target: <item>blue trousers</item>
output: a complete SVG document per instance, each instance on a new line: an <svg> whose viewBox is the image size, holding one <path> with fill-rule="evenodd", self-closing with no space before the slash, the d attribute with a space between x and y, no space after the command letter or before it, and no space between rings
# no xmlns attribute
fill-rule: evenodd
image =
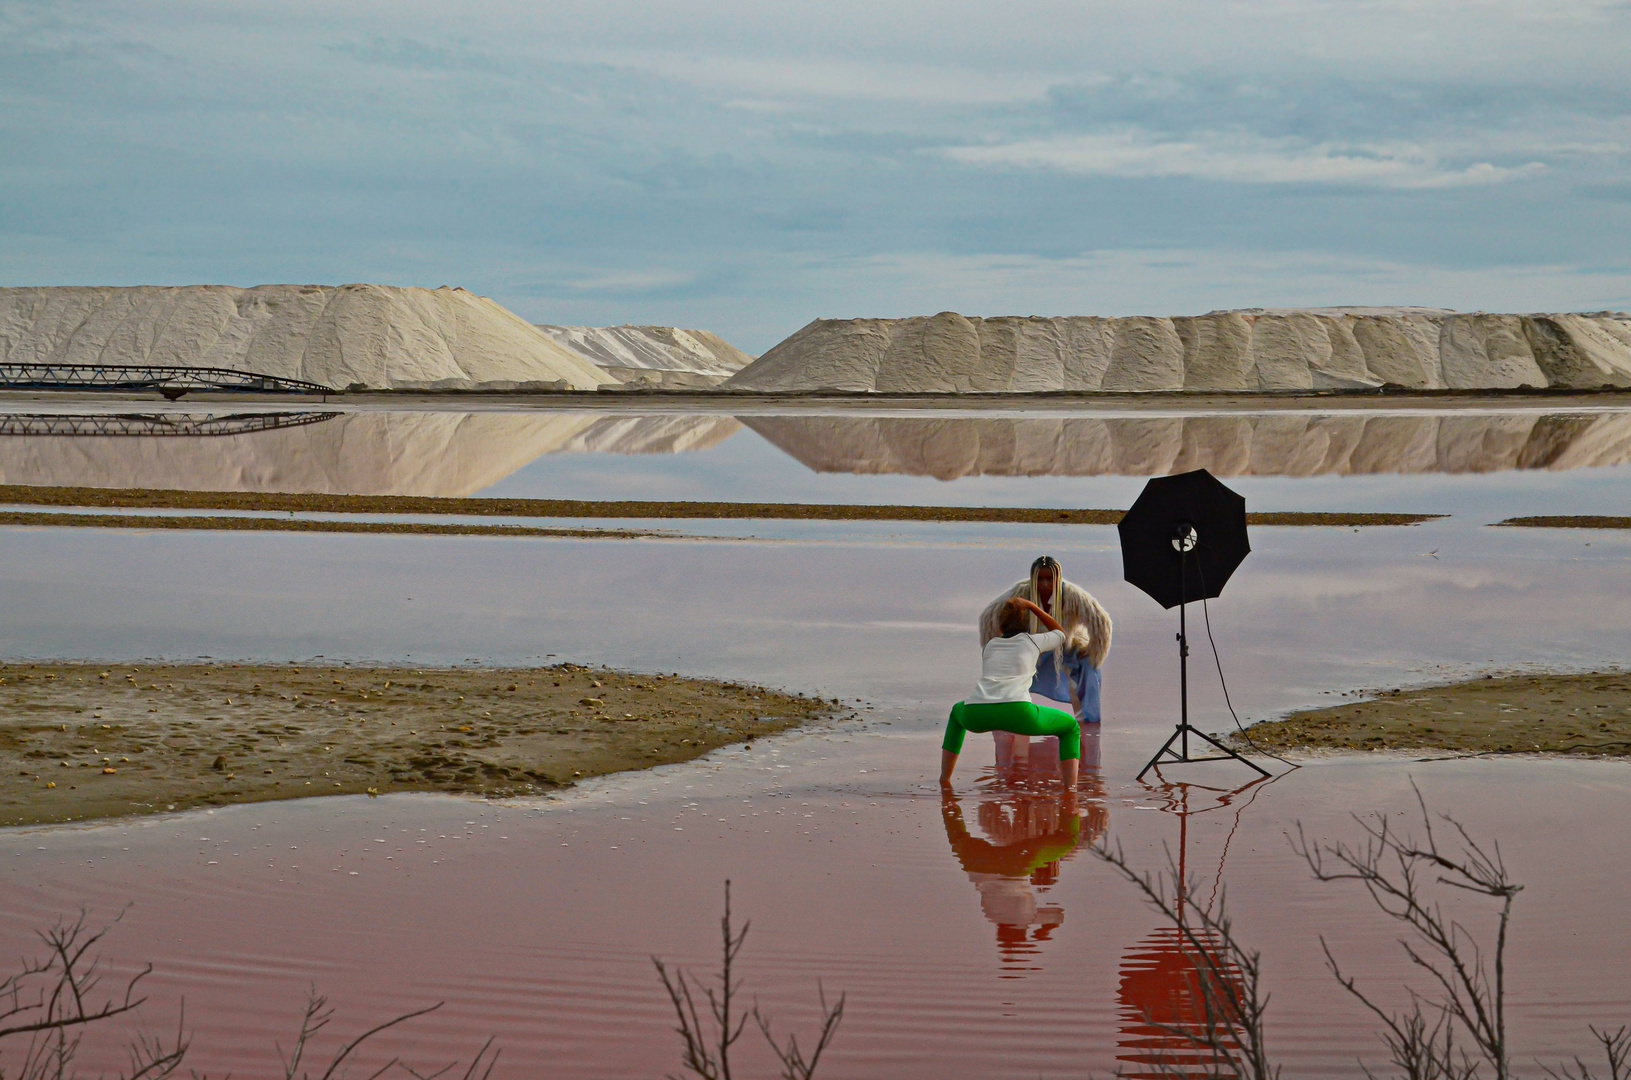
<svg viewBox="0 0 1631 1080"><path fill-rule="evenodd" d="M1069 702L1071 698L1070 690L1073 685L1080 703L1077 720L1082 723L1099 723L1101 719L1101 704L1102 672L1082 658L1065 654L1062 672L1054 663L1053 653L1047 651L1041 655L1030 691L1055 701Z"/></svg>

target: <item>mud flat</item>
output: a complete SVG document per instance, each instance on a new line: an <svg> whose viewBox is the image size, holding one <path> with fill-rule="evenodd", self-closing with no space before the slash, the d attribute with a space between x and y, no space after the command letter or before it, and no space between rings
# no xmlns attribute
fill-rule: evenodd
<svg viewBox="0 0 1631 1080"><path fill-rule="evenodd" d="M660 675L641 675L573 665L522 669L430 669L285 665L39 664L0 664L0 826L64 822L320 795L432 791L500 797L547 791L586 777L692 759L711 750L848 712L835 702L738 684Z"/></svg>
<svg viewBox="0 0 1631 1080"><path fill-rule="evenodd" d="M205 516L173 516L150 514L43 513L0 511L0 526L232 531L253 531L395 535L432 535L563 538L568 539L645 539L674 538L674 533L626 529L563 528L508 525L440 524L417 522L282 518L217 515Z"/></svg>
<svg viewBox="0 0 1631 1080"><path fill-rule="evenodd" d="M1280 720L1255 723L1247 732L1252 743L1269 750L1443 750L1467 753L1534 753L1631 756L1631 672L1601 672L1585 674L1501 676L1429 688L1384 690L1375 697L1323 709L1298 712Z"/></svg>
<svg viewBox="0 0 1631 1080"><path fill-rule="evenodd" d="M1504 527L1593 529L1607 529L1620 530L1631 529L1631 517L1621 516L1587 515L1540 516L1520 517L1503 520L1497 524Z"/></svg>

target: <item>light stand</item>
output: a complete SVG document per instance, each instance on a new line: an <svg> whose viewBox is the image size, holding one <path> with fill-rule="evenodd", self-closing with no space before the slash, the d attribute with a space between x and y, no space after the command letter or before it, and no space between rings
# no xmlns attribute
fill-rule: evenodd
<svg viewBox="0 0 1631 1080"><path fill-rule="evenodd" d="M1206 761L1235 759L1249 766L1265 777L1272 776L1269 772L1209 735L1192 726L1188 720L1187 697L1187 660L1189 653L1186 628L1187 566L1190 556L1199 544L1197 529L1186 521L1177 527L1171 541L1174 550L1179 551L1180 575L1180 629L1177 636L1180 655L1180 719L1173 732L1162 747L1137 776L1138 781L1152 769L1163 763L1164 755L1169 759L1166 763L1190 763ZM1191 757L1189 739L1191 733L1222 753ZM1172 749L1175 742L1179 744L1179 750Z"/></svg>

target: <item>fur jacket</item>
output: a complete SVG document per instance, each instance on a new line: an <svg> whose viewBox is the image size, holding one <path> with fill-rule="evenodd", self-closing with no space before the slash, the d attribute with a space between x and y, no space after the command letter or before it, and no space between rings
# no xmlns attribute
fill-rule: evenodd
<svg viewBox="0 0 1631 1080"><path fill-rule="evenodd" d="M1060 581L1048 610L1070 637L1070 641L1093 667L1101 668L1111 645L1112 623L1107 611L1090 593L1067 580ZM1023 579L991 602L981 613L979 623L981 647L1001 633L998 620L1000 610L1008 600L1017 596L1031 600L1031 579ZM1080 640L1085 633L1087 639L1083 648Z"/></svg>

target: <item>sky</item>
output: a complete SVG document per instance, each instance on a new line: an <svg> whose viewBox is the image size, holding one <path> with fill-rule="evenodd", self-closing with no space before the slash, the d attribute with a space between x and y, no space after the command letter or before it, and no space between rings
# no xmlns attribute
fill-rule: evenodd
<svg viewBox="0 0 1631 1080"><path fill-rule="evenodd" d="M0 2L0 285L348 283L468 287L539 323L666 323L710 329L757 354L814 318L931 314L1182 315L1224 308L1390 303L1502 311L1631 309L1631 0L1223 0L1112 2L537 0L530 2Z"/></svg>

